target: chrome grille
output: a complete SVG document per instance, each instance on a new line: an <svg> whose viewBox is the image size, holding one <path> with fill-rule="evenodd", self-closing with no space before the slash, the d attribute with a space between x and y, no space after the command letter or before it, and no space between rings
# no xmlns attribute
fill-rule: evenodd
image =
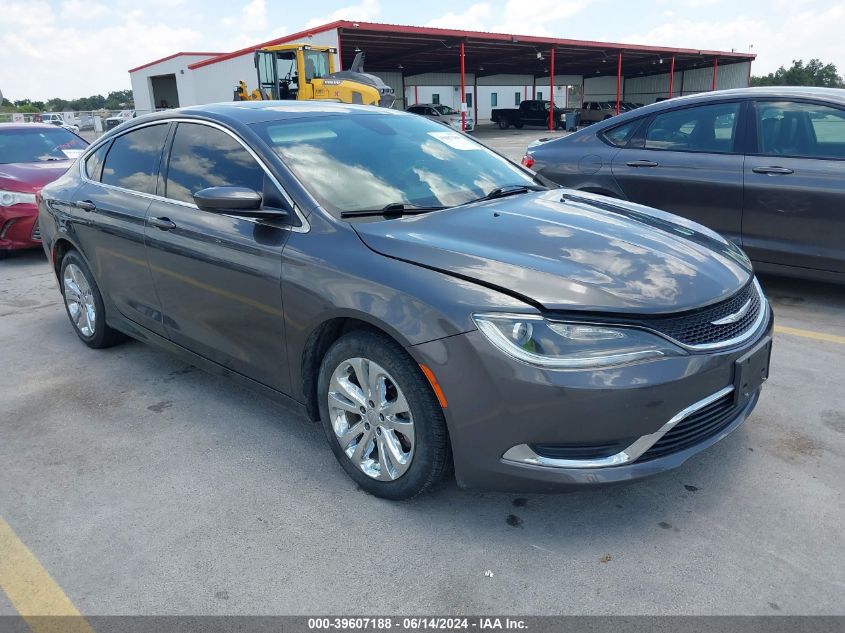
<svg viewBox="0 0 845 633"><path fill-rule="evenodd" d="M737 338L752 334L751 330L761 316L761 311L765 310L765 301L757 283L753 279L744 288L728 299L711 306L684 314L659 317L624 320L622 322L651 329L688 347L717 347L735 342ZM743 309L748 304L747 311L735 321L722 324L714 323L736 314Z"/></svg>
<svg viewBox="0 0 845 633"><path fill-rule="evenodd" d="M734 404L734 394L731 392L686 417L663 436L636 461L647 461L685 450L720 432L732 423L740 413L741 407Z"/></svg>

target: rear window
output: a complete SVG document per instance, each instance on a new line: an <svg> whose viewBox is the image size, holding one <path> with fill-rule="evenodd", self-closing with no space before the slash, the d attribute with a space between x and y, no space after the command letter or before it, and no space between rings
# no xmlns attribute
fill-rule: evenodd
<svg viewBox="0 0 845 633"><path fill-rule="evenodd" d="M633 135L643 118L610 128L601 133L602 138L614 146L621 147L627 143Z"/></svg>
<svg viewBox="0 0 845 633"><path fill-rule="evenodd" d="M159 164L169 124L159 124L134 130L118 137L114 140L106 158L102 172L101 183L143 193L155 194Z"/></svg>
<svg viewBox="0 0 845 633"><path fill-rule="evenodd" d="M51 128L43 127L4 129L0 125L0 164L45 162L75 159L87 148L88 143L69 131L59 127Z"/></svg>

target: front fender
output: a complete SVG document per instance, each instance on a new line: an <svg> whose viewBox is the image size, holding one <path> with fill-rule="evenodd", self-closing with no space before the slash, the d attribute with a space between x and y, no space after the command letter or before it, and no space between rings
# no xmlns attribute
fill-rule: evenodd
<svg viewBox="0 0 845 633"><path fill-rule="evenodd" d="M433 270L378 254L367 247L347 223L328 221L319 211L312 215L312 227L310 233L293 233L284 249L282 271L283 298L288 357L292 386L302 385L302 362L309 339L323 324L336 319L356 319L383 331L405 347L452 336L475 329L472 312L486 310L533 310L530 306L501 292ZM303 394L293 393L298 400Z"/></svg>

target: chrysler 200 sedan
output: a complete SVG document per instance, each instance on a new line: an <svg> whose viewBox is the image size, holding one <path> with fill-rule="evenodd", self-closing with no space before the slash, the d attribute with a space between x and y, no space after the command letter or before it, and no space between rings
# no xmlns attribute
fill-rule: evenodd
<svg viewBox="0 0 845 633"><path fill-rule="evenodd" d="M845 283L845 123L845 89L801 87L764 87L719 91L669 99L599 123L566 137L530 146L522 163L560 185L659 208L704 224L740 245L760 271Z"/></svg>
<svg viewBox="0 0 845 633"><path fill-rule="evenodd" d="M773 316L743 252L703 226L653 209L547 186L532 174L467 137L421 117L382 109L327 103L256 102L202 106L155 114L129 122L94 143L67 174L41 192L40 213L43 240L76 335L91 348L107 347L127 335L173 351L197 366L233 377L268 394L297 400L321 424L339 464L365 491L391 499L411 498L453 471L460 486L543 492L633 480L673 468L738 428L754 407L768 372Z"/></svg>

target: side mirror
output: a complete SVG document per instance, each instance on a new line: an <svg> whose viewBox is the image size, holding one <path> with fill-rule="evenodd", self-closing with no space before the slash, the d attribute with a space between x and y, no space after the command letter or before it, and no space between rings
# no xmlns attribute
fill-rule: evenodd
<svg viewBox="0 0 845 633"><path fill-rule="evenodd" d="M209 212L264 219L279 219L289 216L288 211L281 209L266 209L262 208L263 199L261 194L249 188L228 186L226 187L212 187L201 190L193 194L194 201L200 209Z"/></svg>

